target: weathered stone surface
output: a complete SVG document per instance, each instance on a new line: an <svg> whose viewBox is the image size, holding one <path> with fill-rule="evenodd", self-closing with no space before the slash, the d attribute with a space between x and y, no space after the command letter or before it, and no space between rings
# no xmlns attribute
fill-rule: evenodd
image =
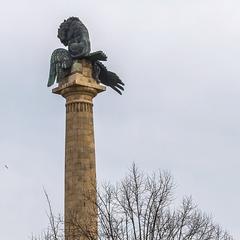
<svg viewBox="0 0 240 240"><path fill-rule="evenodd" d="M65 240L83 240L87 239L84 235L84 231L96 234L97 228L97 209L95 204L96 202L96 172L95 153L94 136L93 113L93 98L99 93L105 90L105 88L97 83L91 76L91 64L89 64L84 60L80 60L72 71L73 71L71 75L59 84L57 88L53 89L53 93L62 95L66 100L66 127L65 150ZM72 220L79 225L77 230L72 221ZM79 233L79 226L83 228Z"/></svg>

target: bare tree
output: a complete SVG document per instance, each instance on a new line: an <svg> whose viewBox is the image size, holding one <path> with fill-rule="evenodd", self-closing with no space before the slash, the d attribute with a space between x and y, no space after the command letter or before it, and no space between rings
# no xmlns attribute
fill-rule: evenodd
<svg viewBox="0 0 240 240"><path fill-rule="evenodd" d="M64 238L64 223L63 219L60 214L56 217L53 212L51 202L48 195L46 190L44 189L43 189L47 201L48 207L48 211L47 215L49 223L49 225L47 229L40 234L41 235L35 236L34 235L30 238L33 240L63 240Z"/></svg>
<svg viewBox="0 0 240 240"><path fill-rule="evenodd" d="M89 240L97 239L102 240L233 240L233 237L212 221L212 218L201 212L193 202L191 198L184 198L179 208L174 206L173 192L174 186L172 178L170 174L166 172L159 172L151 175L147 175L140 171L133 165L128 174L124 179L115 185L111 184L105 184L99 189L97 202L99 227L98 228L98 233L91 235L77 222L73 214L72 223L78 231L79 236L84 234ZM63 230L58 225L63 222L58 219L54 218L48 196L46 194L48 202L50 215L49 216L50 227L42 239L47 240L63 240Z"/></svg>

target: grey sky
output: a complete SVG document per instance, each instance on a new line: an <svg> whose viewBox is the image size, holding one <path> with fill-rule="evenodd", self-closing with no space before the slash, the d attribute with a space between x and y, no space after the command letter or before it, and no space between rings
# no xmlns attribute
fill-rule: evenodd
<svg viewBox="0 0 240 240"><path fill-rule="evenodd" d="M46 225L46 203L42 189L43 185L49 193L56 211L63 211L64 125L65 118L64 99L54 96L46 86L48 75L50 54L55 48L62 47L55 35L60 22L69 16L79 16L89 29L93 50L104 50L108 56L107 66L118 73L126 84L126 90L123 96L119 96L110 89L95 99L95 132L98 178L115 181L125 173L134 160L140 168L150 172L158 168L171 171L178 186L176 192L177 196L191 195L202 210L212 214L217 222L232 232L236 238L240 237L239 223L240 203L239 175L240 163L240 72L239 68L240 44L240 2L236 0L143 0L99 1L95 0L49 1L23 0L19 1L5 1L1 5L0 13L1 29L1 46L0 63L1 67L0 112L1 119L0 130L1 157L0 162L0 212L1 240L29 239L31 232L39 233Z"/></svg>

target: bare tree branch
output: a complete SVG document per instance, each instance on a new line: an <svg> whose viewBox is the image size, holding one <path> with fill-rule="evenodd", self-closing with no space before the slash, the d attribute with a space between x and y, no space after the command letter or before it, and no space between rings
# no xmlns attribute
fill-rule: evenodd
<svg viewBox="0 0 240 240"><path fill-rule="evenodd" d="M74 230L68 239L81 239L82 236L89 240L182 240L233 240L233 237L212 221L212 218L201 212L193 202L191 197L185 197L182 201L180 207L175 207L173 199L173 190L174 186L172 178L170 174L166 172L158 172L158 174L147 175L142 172L133 164L127 176L121 181L115 185L111 184L103 184L97 192L97 200L96 204L98 211L98 230L92 232L88 230L88 227L78 222L78 218L74 212L70 216L71 226ZM63 222L60 217L56 218L53 213L48 194L44 191L48 205L49 211L48 215L49 223L49 227L40 237L32 237L32 240L64 240Z"/></svg>

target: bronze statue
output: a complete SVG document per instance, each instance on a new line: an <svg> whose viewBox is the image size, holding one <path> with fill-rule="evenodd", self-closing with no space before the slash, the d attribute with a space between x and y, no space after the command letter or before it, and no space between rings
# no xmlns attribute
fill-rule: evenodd
<svg viewBox="0 0 240 240"><path fill-rule="evenodd" d="M68 50L63 48L59 48L55 50L52 54L50 64L50 72L47 87L54 85L55 79L57 84L70 74L71 70L74 60L81 59L88 59L92 63L93 69L93 78L98 82L100 82L110 87L120 94L122 94L124 84L116 74L110 71L103 65L101 61L107 61L107 56L101 51L91 53L91 48L88 31L84 24L76 17L70 17L61 24L58 30L58 37L63 44L68 47Z"/></svg>

